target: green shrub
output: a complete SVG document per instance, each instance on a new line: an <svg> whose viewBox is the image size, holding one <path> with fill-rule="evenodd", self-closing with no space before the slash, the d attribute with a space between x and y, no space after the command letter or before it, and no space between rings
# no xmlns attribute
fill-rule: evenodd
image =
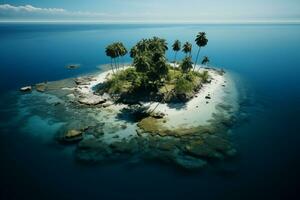
<svg viewBox="0 0 300 200"><path fill-rule="evenodd" d="M177 94L181 94L188 93L192 92L194 88L193 82L190 81L184 76L180 78L176 81L175 86L175 91Z"/></svg>
<svg viewBox="0 0 300 200"><path fill-rule="evenodd" d="M200 76L203 82L206 83L207 83L210 76L209 75L208 71L204 71L204 72L200 74Z"/></svg>

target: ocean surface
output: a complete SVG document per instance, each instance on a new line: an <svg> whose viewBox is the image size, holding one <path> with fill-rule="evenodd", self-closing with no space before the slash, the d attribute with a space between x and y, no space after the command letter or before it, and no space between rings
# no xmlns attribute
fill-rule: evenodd
<svg viewBox="0 0 300 200"><path fill-rule="evenodd" d="M0 27L0 199L135 199L265 199L293 199L298 194L300 173L300 116L300 25L242 25L228 25L128 24L12 24L2 23ZM236 83L243 97L241 104L241 110L247 117L232 128L232 136L238 152L237 156L229 162L221 162L197 172L186 172L171 166L154 163L145 163L137 165L125 165L121 163L87 166L76 163L70 149L56 144L52 137L55 127L37 117L29 117L25 120L17 120L22 114L15 109L18 103L19 87L40 82L57 80L94 72L110 61L105 55L105 46L113 42L122 41L129 49L142 38L156 36L166 38L170 47L173 41L177 39L194 43L194 38L199 31L205 31L209 40L208 46L202 49L201 54L210 57L211 65L231 72L236 78ZM69 70L64 67L69 64L80 64L80 69ZM174 53L169 51L167 56L172 61ZM194 44L193 54L194 58L197 50ZM123 61L130 62L128 55ZM25 111L27 105L22 105Z"/></svg>

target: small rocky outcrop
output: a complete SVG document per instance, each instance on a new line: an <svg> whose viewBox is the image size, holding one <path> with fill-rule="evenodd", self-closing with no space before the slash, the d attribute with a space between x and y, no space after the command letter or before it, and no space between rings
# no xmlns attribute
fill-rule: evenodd
<svg viewBox="0 0 300 200"><path fill-rule="evenodd" d="M78 102L82 104L89 105L95 105L102 104L106 102L106 98L105 100L103 97L96 95L92 94L88 94L88 95L81 97L78 99Z"/></svg>
<svg viewBox="0 0 300 200"><path fill-rule="evenodd" d="M35 89L39 92L45 92L46 88L46 83L40 83L35 85Z"/></svg>
<svg viewBox="0 0 300 200"><path fill-rule="evenodd" d="M25 92L29 92L33 89L32 88L31 86L24 86L26 87L22 87L21 86L20 91Z"/></svg>
<svg viewBox="0 0 300 200"><path fill-rule="evenodd" d="M77 142L83 139L83 132L79 130L78 130L73 129L69 130L65 133L61 139L62 142L67 142L67 143L71 142L69 143L73 142Z"/></svg>
<svg viewBox="0 0 300 200"><path fill-rule="evenodd" d="M65 67L68 69L72 69L70 70L77 69L81 66L77 64L72 64Z"/></svg>
<svg viewBox="0 0 300 200"><path fill-rule="evenodd" d="M79 77L74 80L77 85L89 85L91 81L95 81L95 79L94 78L90 76L85 76L87 77Z"/></svg>
<svg viewBox="0 0 300 200"><path fill-rule="evenodd" d="M179 156L175 157L174 162L180 167L189 170L195 170L200 169L207 165L207 162L201 159L190 156L184 155L186 156Z"/></svg>

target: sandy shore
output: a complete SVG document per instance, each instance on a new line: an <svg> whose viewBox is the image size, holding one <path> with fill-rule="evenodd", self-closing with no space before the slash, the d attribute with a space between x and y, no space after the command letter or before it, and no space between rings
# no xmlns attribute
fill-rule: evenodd
<svg viewBox="0 0 300 200"><path fill-rule="evenodd" d="M170 128L183 127L192 127L200 125L206 125L212 117L213 113L219 113L219 105L223 105L227 104L233 106L232 111L237 108L237 104L233 104L237 99L237 92L230 77L226 75L220 75L217 71L210 69L206 69L202 68L198 71L208 71L212 79L211 83L205 84L192 100L184 104L159 104L156 110L167 114L167 123L164 125ZM157 106L157 104L152 104L151 107L153 108ZM210 99L205 98L209 95Z"/></svg>

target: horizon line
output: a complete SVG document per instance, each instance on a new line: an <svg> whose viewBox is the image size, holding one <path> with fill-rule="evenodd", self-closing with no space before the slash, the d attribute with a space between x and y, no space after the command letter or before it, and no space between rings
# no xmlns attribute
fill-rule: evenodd
<svg viewBox="0 0 300 200"><path fill-rule="evenodd" d="M180 24L184 23L187 24L300 24L300 19L298 20L223 20L219 20L199 21L149 21L145 20L145 21L140 20L134 21L128 21L106 20L55 20L1 20L0 18L0 23L73 23L94 24Z"/></svg>

